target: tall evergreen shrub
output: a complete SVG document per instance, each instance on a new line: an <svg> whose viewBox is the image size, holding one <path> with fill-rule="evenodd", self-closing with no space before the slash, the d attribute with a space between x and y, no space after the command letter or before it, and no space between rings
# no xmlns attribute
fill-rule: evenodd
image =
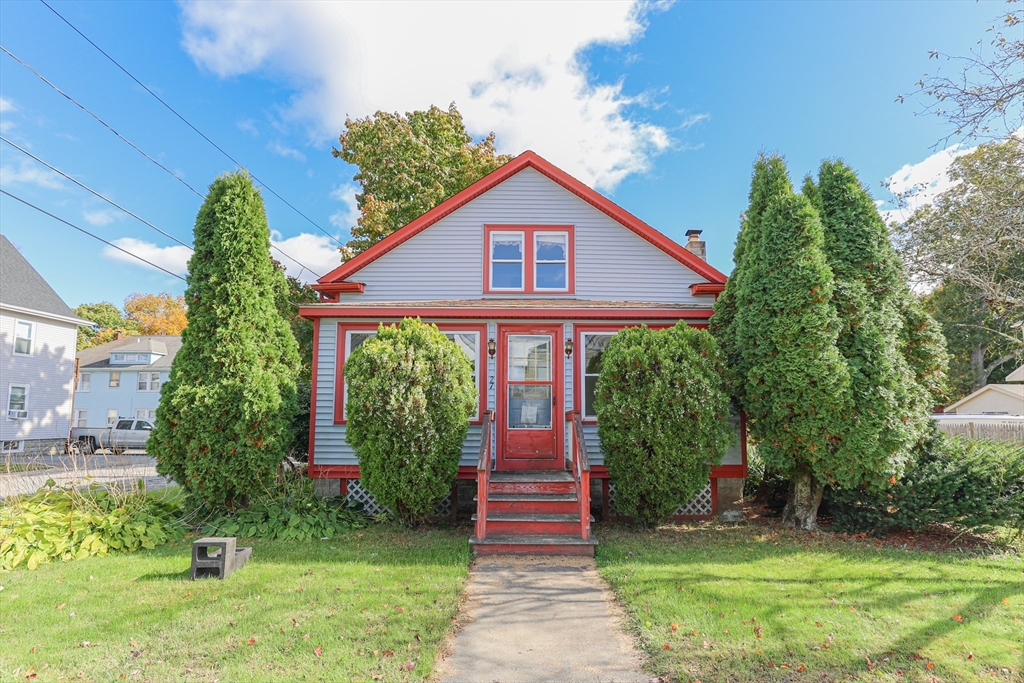
<svg viewBox="0 0 1024 683"><path fill-rule="evenodd" d="M167 383L162 387L161 400L148 449L157 459L157 471L172 478L197 499L216 506L234 507L245 504L250 496L264 489L272 481L290 439L289 424L296 407L295 382L299 365L297 345L286 320L277 311L275 297L284 274L274 269L269 251L269 230L261 196L246 173L226 174L215 180L197 217L185 297L188 304L188 322Z"/></svg>
<svg viewBox="0 0 1024 683"><path fill-rule="evenodd" d="M656 331L644 327L627 328L615 334L603 355L596 390L596 407L599 435L610 477L615 481L618 508L644 526L655 524L692 499L707 483L711 465L718 463L735 436L727 420L729 409L728 392L723 380L721 354L712 335L680 323L671 329Z"/></svg>
<svg viewBox="0 0 1024 683"><path fill-rule="evenodd" d="M478 394L469 360L461 349L434 326L415 319L406 319L396 326L381 326L376 336L362 343L349 357L345 365L347 440L353 447L359 460L362 482L376 500L390 508L400 520L409 523L419 521L431 512L434 503L445 495L456 480L462 445L468 430L468 420L476 409Z"/></svg>

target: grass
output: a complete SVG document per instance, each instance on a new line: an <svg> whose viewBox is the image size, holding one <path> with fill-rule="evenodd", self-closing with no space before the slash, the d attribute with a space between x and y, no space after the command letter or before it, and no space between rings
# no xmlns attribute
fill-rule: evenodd
<svg viewBox="0 0 1024 683"><path fill-rule="evenodd" d="M828 681L849 679L917 681L1024 680L1024 562L1012 552L1001 556L972 556L876 547L872 541L844 540L824 534L809 535L762 528L693 526L639 533L616 527L599 530L598 567L625 606L653 671L680 681Z"/></svg>
<svg viewBox="0 0 1024 683"><path fill-rule="evenodd" d="M464 588L470 555L466 529L405 530L389 526L374 526L321 542L244 542L254 548L249 564L225 580L189 581L190 540L147 551L41 566L37 571L14 571L0 577L0 681L16 680L155 681L398 681L422 679L429 675Z"/></svg>

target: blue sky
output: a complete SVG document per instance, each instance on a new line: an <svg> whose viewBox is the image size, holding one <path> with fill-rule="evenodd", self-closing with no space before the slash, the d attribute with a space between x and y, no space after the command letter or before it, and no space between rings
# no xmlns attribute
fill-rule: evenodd
<svg viewBox="0 0 1024 683"><path fill-rule="evenodd" d="M632 3L346 4L54 2L57 10L271 188L343 243L353 220L353 169L330 155L346 116L363 117L378 109L407 111L456 102L476 136L495 130L501 152L533 150L571 172L680 243L689 228L703 228L710 262L728 273L739 215L746 205L751 164L760 150L779 150L786 156L796 183L826 157L844 157L880 200L888 196L879 183L907 166L920 175L942 170L934 146L948 132L935 118L915 116L916 104L895 104L897 94L911 92L922 73L940 66L927 51L966 54L1003 9L1003 2L683 2L637 6ZM0 126L3 136L188 243L201 198L120 140L5 54L0 54ZM38 1L0 2L0 43L202 193L215 176L235 166L109 62ZM107 300L120 304L130 292L184 291L183 281L110 254L105 246L4 196L0 198L0 227L69 304ZM188 252L0 142L0 184L5 190L177 272ZM265 191L268 216L280 249L319 275L335 264L335 245L310 223ZM301 269L278 255L296 276Z"/></svg>

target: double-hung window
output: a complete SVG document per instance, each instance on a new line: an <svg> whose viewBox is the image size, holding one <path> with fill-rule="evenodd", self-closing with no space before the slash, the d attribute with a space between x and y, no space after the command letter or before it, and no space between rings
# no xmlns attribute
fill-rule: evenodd
<svg viewBox="0 0 1024 683"><path fill-rule="evenodd" d="M80 373L78 382L76 388L76 392L89 392L91 385L91 373L86 372Z"/></svg>
<svg viewBox="0 0 1024 683"><path fill-rule="evenodd" d="M481 336L480 332L474 331L457 331L441 330L446 337L456 343L465 354L470 361L474 377L474 385L480 393L484 390L481 384L481 363L480 354L482 347L480 342ZM475 414L469 418L471 422L479 421L481 417L480 412L480 403L478 400Z"/></svg>
<svg viewBox="0 0 1024 683"><path fill-rule="evenodd" d="M7 420L14 420L25 419L28 415L28 401L29 387L26 385L10 385L9 388L7 411Z"/></svg>
<svg viewBox="0 0 1024 683"><path fill-rule="evenodd" d="M574 226L505 226L487 225L485 231L484 294L574 294Z"/></svg>
<svg viewBox="0 0 1024 683"><path fill-rule="evenodd" d="M121 374L118 370L117 372L110 372L109 375L108 387L113 388L118 388L120 385L120 378Z"/></svg>
<svg viewBox="0 0 1024 683"><path fill-rule="evenodd" d="M74 426L80 428L84 428L88 426L87 422L88 410L76 410L74 420Z"/></svg>
<svg viewBox="0 0 1024 683"><path fill-rule="evenodd" d="M583 389L582 396L581 416L586 419L596 419L597 415L594 406L597 380L601 369L601 360L604 352L607 348L614 333L610 332L585 332L580 335L584 353L579 355L582 366Z"/></svg>
<svg viewBox="0 0 1024 683"><path fill-rule="evenodd" d="M18 320L15 325L15 339L13 353L17 355L31 355L32 351L34 327L34 323Z"/></svg>
<svg viewBox="0 0 1024 683"><path fill-rule="evenodd" d="M139 392L154 392L160 390L160 372L139 372L137 388Z"/></svg>
<svg viewBox="0 0 1024 683"><path fill-rule="evenodd" d="M346 418L344 412L347 401L347 383L343 375L344 364L350 356L353 351L366 341L376 336L378 329L342 329L344 334L342 341L343 356L339 365L339 380L341 384L341 402L336 407L335 422L344 422Z"/></svg>
<svg viewBox="0 0 1024 683"><path fill-rule="evenodd" d="M118 412L117 409L108 409L107 414L107 426L113 426L117 420L118 416Z"/></svg>
<svg viewBox="0 0 1024 683"><path fill-rule="evenodd" d="M156 409L136 409L135 416L137 420L155 420L156 414Z"/></svg>

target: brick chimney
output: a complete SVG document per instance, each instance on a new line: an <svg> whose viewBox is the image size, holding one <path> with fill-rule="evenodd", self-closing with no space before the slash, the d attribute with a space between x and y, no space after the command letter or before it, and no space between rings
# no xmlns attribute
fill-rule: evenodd
<svg viewBox="0 0 1024 683"><path fill-rule="evenodd" d="M701 259L706 261L706 242L700 239L702 230L691 229L686 231L686 235L688 239L687 243L684 245L686 249Z"/></svg>
<svg viewBox="0 0 1024 683"><path fill-rule="evenodd" d="M121 331L116 331L114 336L114 340L121 340L124 336L123 332Z"/></svg>

